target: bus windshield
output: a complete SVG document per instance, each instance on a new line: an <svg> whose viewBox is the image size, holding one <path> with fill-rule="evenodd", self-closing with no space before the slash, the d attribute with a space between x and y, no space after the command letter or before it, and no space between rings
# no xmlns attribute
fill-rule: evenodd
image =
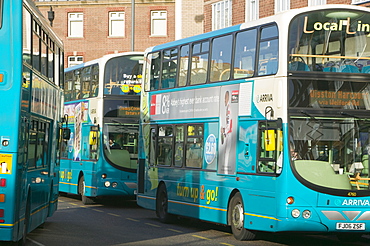
<svg viewBox="0 0 370 246"><path fill-rule="evenodd" d="M129 55L127 56L122 56L110 59L106 64L105 68L104 79L104 94L113 95L136 95L140 94L141 88L142 69L143 61L143 55Z"/></svg>
<svg viewBox="0 0 370 246"><path fill-rule="evenodd" d="M291 71L311 71L330 72L353 73L370 73L370 16L366 13L358 11L348 10L335 10L330 10L310 12L298 16L291 22L289 38L289 64L288 69Z"/></svg>
<svg viewBox="0 0 370 246"><path fill-rule="evenodd" d="M348 190L358 190L369 189L370 118L369 113L370 84L365 82L291 79L289 84L291 121L290 122L290 143L291 159L297 172L302 178L311 183L328 188Z"/></svg>
<svg viewBox="0 0 370 246"><path fill-rule="evenodd" d="M139 101L127 100L120 100L108 99L104 101L104 127L103 131L104 137L104 153L109 162L118 168L137 169L138 142L137 141L139 129L138 123L140 110Z"/></svg>

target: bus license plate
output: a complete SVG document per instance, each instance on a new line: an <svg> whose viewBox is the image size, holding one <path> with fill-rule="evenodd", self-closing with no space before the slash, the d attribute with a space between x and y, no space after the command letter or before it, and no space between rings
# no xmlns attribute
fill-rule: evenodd
<svg viewBox="0 0 370 246"><path fill-rule="evenodd" d="M351 230L360 231L365 230L365 223L336 223L336 229L339 230Z"/></svg>

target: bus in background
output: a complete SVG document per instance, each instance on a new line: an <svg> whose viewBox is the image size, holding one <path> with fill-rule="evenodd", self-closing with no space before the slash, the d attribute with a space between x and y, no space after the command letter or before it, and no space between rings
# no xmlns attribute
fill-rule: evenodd
<svg viewBox="0 0 370 246"><path fill-rule="evenodd" d="M143 58L143 53L135 52L107 55L95 60L65 69L65 96L64 113L68 119L67 125L71 132L71 138L63 143L62 150L60 174L60 191L80 195L83 203L88 204L93 202L94 198L104 196L111 196L134 197L136 191L138 147L138 137L141 85Z"/></svg>
<svg viewBox="0 0 370 246"><path fill-rule="evenodd" d="M33 1L23 0L4 1L0 0L0 96L3 104L0 114L0 241L18 242L19 245L24 245L26 240L26 234L44 223L47 217L52 215L57 208L59 189L59 164L58 141L62 116L63 96L61 86L63 86L63 46L61 41L51 29L48 22L34 5Z"/></svg>
<svg viewBox="0 0 370 246"><path fill-rule="evenodd" d="M355 240L370 231L370 196L369 181L370 121L370 9L347 5L324 5L292 10L255 21L148 48L145 55L141 112L137 201L140 206L155 210L160 220L166 222L174 215L187 216L231 226L234 237L240 240L252 240L258 231L274 232L295 231L336 233L341 240Z"/></svg>

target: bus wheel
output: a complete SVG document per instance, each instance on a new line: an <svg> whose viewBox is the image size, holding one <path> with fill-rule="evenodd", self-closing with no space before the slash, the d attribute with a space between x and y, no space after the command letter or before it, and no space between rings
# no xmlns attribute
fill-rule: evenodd
<svg viewBox="0 0 370 246"><path fill-rule="evenodd" d="M84 176L81 176L79 180L78 188L79 194L81 197L82 203L85 205L93 204L94 202L94 200L92 198L85 196L85 185Z"/></svg>
<svg viewBox="0 0 370 246"><path fill-rule="evenodd" d="M173 218L173 216L172 215L168 213L168 198L167 193L166 186L162 184L158 188L156 200L156 212L157 216L162 223L168 223L172 222Z"/></svg>
<svg viewBox="0 0 370 246"><path fill-rule="evenodd" d="M241 241L246 240L253 240L255 237L255 233L245 229L244 226L244 208L242 200L242 198L239 192L232 197L232 198L230 202L228 210L229 222L231 223L231 227L233 235L236 239Z"/></svg>

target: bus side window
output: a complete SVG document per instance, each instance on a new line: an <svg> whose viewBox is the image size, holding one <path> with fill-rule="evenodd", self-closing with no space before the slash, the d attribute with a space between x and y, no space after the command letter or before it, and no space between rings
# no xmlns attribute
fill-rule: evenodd
<svg viewBox="0 0 370 246"><path fill-rule="evenodd" d="M161 84L161 88L171 88L175 87L176 82L177 68L177 58L178 54L177 47L173 49L165 50L163 53L162 73Z"/></svg>
<svg viewBox="0 0 370 246"><path fill-rule="evenodd" d="M201 125L188 125L187 127L187 131L186 152L186 167L198 168L202 168L203 154L203 126Z"/></svg>
<svg viewBox="0 0 370 246"><path fill-rule="evenodd" d="M180 60L179 69L178 86L186 86L187 82L188 75L189 57L190 57L189 50L189 45L185 45L181 47L180 52Z"/></svg>
<svg viewBox="0 0 370 246"><path fill-rule="evenodd" d="M90 127L89 142L90 149L89 154L89 159L93 160L97 160L98 158L98 154L99 132L99 127L97 126L92 126Z"/></svg>
<svg viewBox="0 0 370 246"><path fill-rule="evenodd" d="M159 89L160 70L161 62L161 57L160 52L156 52L149 55L149 59L151 60L150 75L150 88L151 90L155 90Z"/></svg>
<svg viewBox="0 0 370 246"><path fill-rule="evenodd" d="M207 74L209 54L209 41L202 41L204 42L195 43L193 46L192 54L191 59L191 67L190 84L192 85L203 84L205 83L207 78Z"/></svg>
<svg viewBox="0 0 370 246"><path fill-rule="evenodd" d="M259 52L258 71L258 75L265 75L276 74L278 67L278 32L277 28L274 24L273 26L264 27L261 31L261 38L259 46Z"/></svg>
<svg viewBox="0 0 370 246"><path fill-rule="evenodd" d="M230 72L231 66L230 68L231 63L233 36L231 35L227 35L221 37L215 38L212 43L211 67L210 70L210 81L213 82L223 80L230 80Z"/></svg>
<svg viewBox="0 0 370 246"><path fill-rule="evenodd" d="M184 126L180 125L179 126L175 126L175 132L176 136L175 140L174 157L174 165L177 167L182 167L184 159Z"/></svg>
<svg viewBox="0 0 370 246"><path fill-rule="evenodd" d="M157 132L155 127L152 127L150 132L149 147L149 166L155 166L157 165L157 161L156 157L157 153L157 135L156 131Z"/></svg>
<svg viewBox="0 0 370 246"><path fill-rule="evenodd" d="M234 67L234 74L233 78L235 79L248 77L252 77L254 73L255 68L254 70L256 51L257 29L254 29L245 31L236 34L236 40L235 50Z"/></svg>
<svg viewBox="0 0 370 246"><path fill-rule="evenodd" d="M158 132L158 152L157 157L158 165L162 165L169 166L172 164L173 136L173 127L171 126L160 126Z"/></svg>

